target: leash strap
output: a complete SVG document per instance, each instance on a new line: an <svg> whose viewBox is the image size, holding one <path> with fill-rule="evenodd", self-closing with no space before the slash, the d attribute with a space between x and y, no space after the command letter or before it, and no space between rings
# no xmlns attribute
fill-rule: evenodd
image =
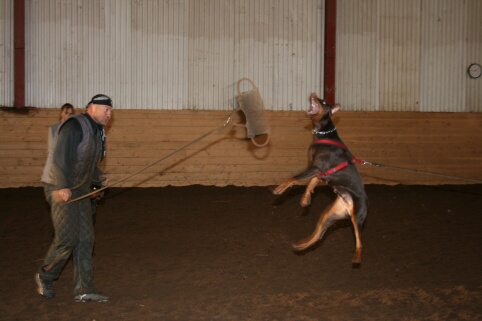
<svg viewBox="0 0 482 321"><path fill-rule="evenodd" d="M371 162L365 160L361 160L362 165L370 165L376 167L382 167L397 170L406 171L418 174L422 174L435 176L448 178L460 180L468 181L476 183L482 183L482 180L475 179L469 178L443 174L424 171L414 169L410 169L401 167L394 166Z"/></svg>

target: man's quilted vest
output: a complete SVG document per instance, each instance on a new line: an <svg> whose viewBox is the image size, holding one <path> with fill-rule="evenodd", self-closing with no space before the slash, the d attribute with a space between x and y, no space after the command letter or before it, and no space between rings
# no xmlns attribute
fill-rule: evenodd
<svg viewBox="0 0 482 321"><path fill-rule="evenodd" d="M83 186L83 190L89 190L92 180L96 180L99 179L93 176L102 152L102 144L101 131L96 136L90 122L85 115L79 114L70 118L60 126L52 142L54 146L48 156L42 177L42 182L53 185L58 186L58 182L56 178L60 170L53 161L53 152L56 147L59 131L67 121L77 120L81 124L83 138L77 149L78 160L74 167L74 172L65 174L68 175L69 181L74 182L73 186L69 186L68 188L73 189Z"/></svg>

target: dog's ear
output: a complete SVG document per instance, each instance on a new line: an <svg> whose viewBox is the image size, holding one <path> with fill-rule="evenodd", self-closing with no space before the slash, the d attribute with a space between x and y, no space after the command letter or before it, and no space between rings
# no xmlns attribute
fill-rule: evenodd
<svg viewBox="0 0 482 321"><path fill-rule="evenodd" d="M340 110L341 106L339 104L335 104L331 109L331 113L332 115L338 111Z"/></svg>

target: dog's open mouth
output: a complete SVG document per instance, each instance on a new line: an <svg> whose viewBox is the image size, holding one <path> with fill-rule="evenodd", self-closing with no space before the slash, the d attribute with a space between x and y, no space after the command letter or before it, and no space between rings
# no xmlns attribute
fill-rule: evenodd
<svg viewBox="0 0 482 321"><path fill-rule="evenodd" d="M321 107L319 103L317 95L313 93L314 94L311 94L309 99L310 103L310 106L306 113L306 114L308 117L312 117L318 114L319 112Z"/></svg>

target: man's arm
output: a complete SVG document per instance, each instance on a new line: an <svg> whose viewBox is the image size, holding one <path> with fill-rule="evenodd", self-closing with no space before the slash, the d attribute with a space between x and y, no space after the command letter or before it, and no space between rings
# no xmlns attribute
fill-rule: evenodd
<svg viewBox="0 0 482 321"><path fill-rule="evenodd" d="M77 149L83 137L80 123L74 119L68 119L63 125L60 130L54 152L53 163L56 173L56 184L59 188L59 193L62 199L66 201L70 198L71 194L70 188L74 185L72 173L73 173L78 160Z"/></svg>

